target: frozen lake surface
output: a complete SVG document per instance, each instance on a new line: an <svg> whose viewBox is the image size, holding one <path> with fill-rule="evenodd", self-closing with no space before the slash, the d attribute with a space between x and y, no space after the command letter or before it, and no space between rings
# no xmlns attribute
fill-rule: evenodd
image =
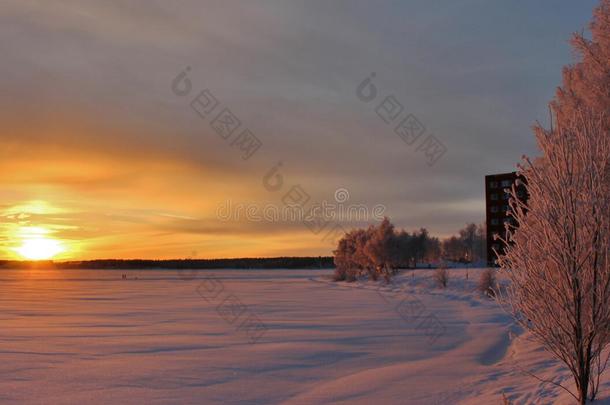
<svg viewBox="0 0 610 405"><path fill-rule="evenodd" d="M475 291L479 270L457 270L452 270L448 290L434 288L431 269L401 274L391 288L374 282L330 283L331 270L220 270L216 271L24 270L0 270L0 323L0 403L95 404L99 403L156 404L369 404L487 404L502 403L502 394L516 403L571 403L570 398L558 388L541 383L523 374L523 369L570 384L567 372L511 325L511 321L498 306ZM607 383L600 396L608 397Z"/></svg>

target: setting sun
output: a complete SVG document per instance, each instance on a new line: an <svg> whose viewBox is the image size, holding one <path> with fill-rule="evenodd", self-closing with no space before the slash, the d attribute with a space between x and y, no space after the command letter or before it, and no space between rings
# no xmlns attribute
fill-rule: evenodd
<svg viewBox="0 0 610 405"><path fill-rule="evenodd" d="M60 241L54 239L46 236L50 232L44 228L31 227L29 228L21 228L20 233L22 242L21 246L14 249L21 257L30 260L48 260L65 251L65 249Z"/></svg>
<svg viewBox="0 0 610 405"><path fill-rule="evenodd" d="M38 238L24 241L22 246L16 249L19 254L26 259L33 260L46 260L52 258L63 251L60 242L50 239Z"/></svg>

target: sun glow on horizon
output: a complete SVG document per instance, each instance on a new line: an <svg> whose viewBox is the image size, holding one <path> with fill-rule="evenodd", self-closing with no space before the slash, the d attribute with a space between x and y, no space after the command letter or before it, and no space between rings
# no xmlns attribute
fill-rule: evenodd
<svg viewBox="0 0 610 405"><path fill-rule="evenodd" d="M21 228L19 232L21 241L22 242L21 246L13 249L22 257L28 260L48 260L53 258L66 250L60 241L47 236L50 232L44 228L34 227L29 227L27 228Z"/></svg>

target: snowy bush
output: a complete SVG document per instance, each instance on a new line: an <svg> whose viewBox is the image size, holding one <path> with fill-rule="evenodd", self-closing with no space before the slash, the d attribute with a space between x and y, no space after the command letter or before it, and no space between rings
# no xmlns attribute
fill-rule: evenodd
<svg viewBox="0 0 610 405"><path fill-rule="evenodd" d="M496 285L495 270L488 268L483 271L480 276L477 288L480 292L490 297L494 297L495 295Z"/></svg>
<svg viewBox="0 0 610 405"><path fill-rule="evenodd" d="M434 280L436 284L439 288L446 288L448 283L449 277L448 271L447 271L446 267L441 266L436 269L434 273Z"/></svg>

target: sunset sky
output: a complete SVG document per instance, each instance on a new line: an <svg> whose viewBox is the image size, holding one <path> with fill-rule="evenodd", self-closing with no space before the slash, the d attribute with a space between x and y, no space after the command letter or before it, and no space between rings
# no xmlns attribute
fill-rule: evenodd
<svg viewBox="0 0 610 405"><path fill-rule="evenodd" d="M227 257L331 254L333 245L325 230L315 233L298 221L222 220L217 210L226 204L281 205L284 194L297 184L315 201L334 201L337 188L349 191L349 203L384 207L394 224L409 230L426 226L433 235L448 236L468 222L484 222L484 174L513 170L522 154L537 154L530 126L537 120L546 121L547 105L560 81L561 67L573 60L568 42L572 32L585 29L596 1L428 1L249 1L107 2L7 0L0 5L0 113L2 132L0 155L0 259L49 258L57 259ZM406 144L375 112L377 104L391 94L411 113L446 147L447 152L431 167L416 146ZM247 127L263 144L247 161L238 149L214 131L210 123L223 108L229 108L241 122L238 133ZM209 89L220 105L204 120L188 104L202 89ZM379 97L368 104L357 98L356 87L374 71ZM172 80L189 66L190 95L178 96L172 90ZM264 176L281 161L282 190L270 191L264 184ZM339 221L335 224L347 229L366 221Z"/></svg>

